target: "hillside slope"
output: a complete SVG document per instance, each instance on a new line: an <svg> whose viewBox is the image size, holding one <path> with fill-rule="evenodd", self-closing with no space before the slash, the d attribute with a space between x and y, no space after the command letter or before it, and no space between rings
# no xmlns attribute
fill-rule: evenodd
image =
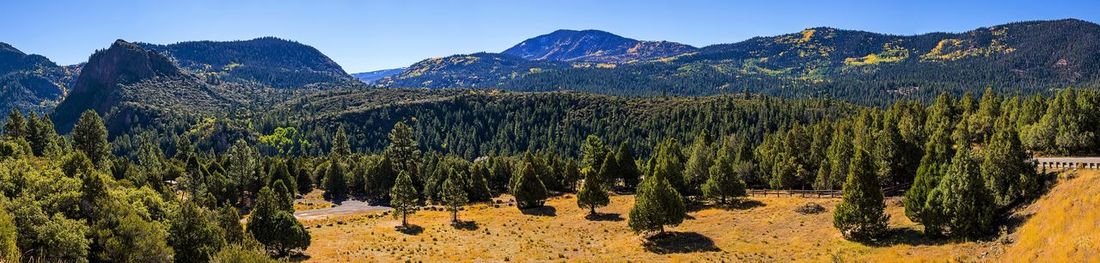
<svg viewBox="0 0 1100 263"><path fill-rule="evenodd" d="M212 77L230 82L245 83L257 83L278 88L295 88L312 84L339 83L354 81L353 77L349 75L337 64L325 55L313 47L296 42L272 37L265 37L250 40L221 42L217 41L199 41L162 45L139 43L143 48L158 52L172 59L180 66L199 76Z"/></svg>
<svg viewBox="0 0 1100 263"><path fill-rule="evenodd" d="M696 51L694 47L678 43L665 41L643 41L627 38L603 31L595 30L558 30L549 34L538 36L524 41L502 52L502 54L512 55L530 60L549 60L553 61L611 63L624 63L650 60L663 57L669 57L689 52Z"/></svg>
<svg viewBox="0 0 1100 263"><path fill-rule="evenodd" d="M467 64L463 61L441 61L445 66L434 67L450 72L466 73L439 79L432 68L409 67L418 74L401 74L388 84L406 84L431 83L419 87L494 87L508 90L533 91L574 90L619 95L705 95L736 92L750 92L791 97L831 97L873 103L908 97L929 98L941 92L960 94L968 91L979 92L989 86L1002 93L1039 93L1066 86L1100 87L1100 25L1088 21L1067 19L1063 20L1020 22L980 28L960 33L933 33L903 36L821 27L776 36L758 37L735 43L706 46L695 51L645 62L606 65L578 62L531 72L529 68L487 67ZM578 61L590 50L600 50L606 41L562 41L569 44L546 44L541 48L517 47L505 52L531 59ZM493 76L512 76L485 81L489 70Z"/></svg>
<svg viewBox="0 0 1100 263"><path fill-rule="evenodd" d="M1014 234L1016 241L1005 253L1003 259L1010 262L1100 262L1100 211L1096 210L1100 207L1100 172L1093 170L1078 173L1075 178L1065 179L1057 185L1046 195L1021 212L1031 218Z"/></svg>
<svg viewBox="0 0 1100 263"><path fill-rule="evenodd" d="M65 67L59 66L43 56L31 54L26 54L12 46L5 43L0 43L0 111L5 113L3 118L7 117L6 113L14 108L27 112L45 113L60 101L69 89L68 85L80 70L76 67Z"/></svg>
<svg viewBox="0 0 1100 263"><path fill-rule="evenodd" d="M230 91L233 85L212 85L178 67L166 57L152 51L147 51L138 45L118 39L108 49L99 51L92 55L82 71L71 93L55 108L52 117L59 131L64 132L69 131L83 112L90 109L104 116L109 130L131 129L144 124L157 123L156 119L166 114L177 113L189 114L219 112L238 102L244 94L238 90Z"/></svg>

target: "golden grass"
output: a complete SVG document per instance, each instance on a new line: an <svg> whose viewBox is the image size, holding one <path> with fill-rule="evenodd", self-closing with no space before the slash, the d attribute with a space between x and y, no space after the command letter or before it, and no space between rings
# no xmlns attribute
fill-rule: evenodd
<svg viewBox="0 0 1100 263"><path fill-rule="evenodd" d="M1100 225L1100 176L1096 170L1078 172L1074 178L1062 177L1060 182L1046 195L1020 213L1033 216L1014 234L1017 242L1006 251L1004 259L1009 262L1100 262Z"/></svg>
<svg viewBox="0 0 1100 263"><path fill-rule="evenodd" d="M512 206L495 207L483 204L475 205L460 213L460 219L476 222L475 230L456 229L449 225L450 215L442 211L421 211L409 219L410 223L423 228L423 232L411 236L394 230L400 221L376 212L359 215L338 217L304 222L313 237L312 245L306 252L314 262L372 262L376 261L449 262L549 261L588 262L664 261L681 262L697 261L710 262L730 261L771 262L823 262L827 261L906 262L978 261L990 259L999 249L996 242L974 243L926 244L916 233L920 226L907 220L896 200L889 201L888 211L892 216L890 226L906 238L897 238L892 245L876 246L847 241L832 227L832 210L839 200L789 197L761 197L748 199L760 202L757 206L741 209L719 209L711 208L689 213L691 217L680 226L667 229L676 232L697 234L691 243L708 249L700 252L660 254L646 250L642 245L643 239L629 230L626 217L633 202L633 196L613 196L611 206L600 209L602 213L619 215L621 220L590 221L584 218L586 211L577 207L573 196L552 198L547 204L554 208L554 216L525 215ZM794 212L794 208L808 202L818 202L827 208L826 213L803 215Z"/></svg>

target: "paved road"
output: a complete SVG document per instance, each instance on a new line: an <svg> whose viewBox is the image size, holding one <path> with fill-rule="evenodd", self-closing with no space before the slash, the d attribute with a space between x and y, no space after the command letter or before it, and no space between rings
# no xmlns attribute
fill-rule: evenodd
<svg viewBox="0 0 1100 263"><path fill-rule="evenodd" d="M374 206L362 201L355 201L349 200L336 207L299 211L295 212L294 216L300 220L307 220L324 218L329 216L346 215L374 211L387 211L392 210L392 208L383 206Z"/></svg>

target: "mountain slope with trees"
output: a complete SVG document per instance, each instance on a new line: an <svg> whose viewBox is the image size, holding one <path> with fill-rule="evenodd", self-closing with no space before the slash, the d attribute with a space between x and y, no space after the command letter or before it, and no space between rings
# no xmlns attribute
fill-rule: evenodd
<svg viewBox="0 0 1100 263"><path fill-rule="evenodd" d="M669 57L695 51L694 47L678 43L665 41L641 41L620 36L600 30L558 30L551 33L528 39L502 52L502 54L512 55L530 60L543 60L573 62L615 63L623 63L645 61L665 57Z"/></svg>
<svg viewBox="0 0 1100 263"><path fill-rule="evenodd" d="M0 111L7 112L13 108L41 114L45 113L62 100L71 87L71 83L79 72L79 68L62 67L40 55L26 54L10 45L0 42Z"/></svg>
<svg viewBox="0 0 1100 263"><path fill-rule="evenodd" d="M264 37L250 40L221 42L217 41L205 41L183 42L166 45L140 43L140 47L160 53L176 62L179 66L190 71L196 75L235 83L255 83L278 88L296 88L312 84L323 84L342 83L355 80L337 64L315 48L297 42L271 37Z"/></svg>
<svg viewBox="0 0 1100 263"><path fill-rule="evenodd" d="M1020 22L981 28L961 33L932 33L909 36L900 36L830 28L811 28L795 33L769 37L757 37L741 42L703 47L694 52L647 62L607 65L580 63L540 68L487 66L462 60L434 60L435 67L411 67L407 72L381 84L389 86L452 87L490 87L520 91L574 90L619 95L702 95L743 92L749 92L790 97L834 97L869 103L881 103L900 98L927 100L942 92L958 95L991 87L1001 92L1046 93L1052 88L1068 86L1095 87L1100 83L1100 33L1100 25L1080 20L1063 20ZM521 52L514 48L511 53L537 59L553 53ZM435 72L461 72L465 74L442 77Z"/></svg>

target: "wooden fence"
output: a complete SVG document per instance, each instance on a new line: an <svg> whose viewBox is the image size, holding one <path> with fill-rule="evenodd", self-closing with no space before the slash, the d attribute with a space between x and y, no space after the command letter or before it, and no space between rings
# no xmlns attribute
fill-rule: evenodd
<svg viewBox="0 0 1100 263"><path fill-rule="evenodd" d="M842 197L842 192L839 190L783 190L761 189L749 189L748 192L749 196L780 196L795 197L795 196L807 198L838 198Z"/></svg>

